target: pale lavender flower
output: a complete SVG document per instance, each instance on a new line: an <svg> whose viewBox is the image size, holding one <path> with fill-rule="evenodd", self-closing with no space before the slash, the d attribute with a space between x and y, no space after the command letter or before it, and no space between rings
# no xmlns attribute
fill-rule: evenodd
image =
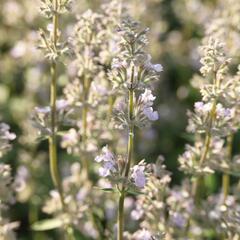
<svg viewBox="0 0 240 240"><path fill-rule="evenodd" d="M183 216L183 214L175 212L174 212L172 216L171 215L173 223L173 224L180 228L184 228L185 227L187 223L187 219Z"/></svg>
<svg viewBox="0 0 240 240"><path fill-rule="evenodd" d="M151 107L147 107L149 108L145 108L144 107L143 112L148 119L152 121L154 121L158 120L159 116L158 117L158 113L157 111L153 111L153 108Z"/></svg>
<svg viewBox="0 0 240 240"><path fill-rule="evenodd" d="M234 114L234 110L229 108L225 108L221 105L223 104L218 103L220 104L217 104L216 109L216 113L218 118L224 118L228 119L232 118Z"/></svg>
<svg viewBox="0 0 240 240"><path fill-rule="evenodd" d="M69 105L68 101L63 99L59 99L61 100L57 100L56 103L56 107L58 111L65 110Z"/></svg>
<svg viewBox="0 0 240 240"><path fill-rule="evenodd" d="M211 111L212 107L212 103L196 102L194 105L196 113L197 112L203 114L205 114Z"/></svg>
<svg viewBox="0 0 240 240"><path fill-rule="evenodd" d="M103 177L107 177L108 176L112 173L116 172L117 168L115 158L112 152L110 150L109 152L108 146L106 146L102 148L102 154L96 157L95 160L96 162L101 163L102 161L102 165L99 169L99 175Z"/></svg>
<svg viewBox="0 0 240 240"><path fill-rule="evenodd" d="M35 107L35 111L40 114L46 114L51 112L51 108L48 106L44 107Z"/></svg>
<svg viewBox="0 0 240 240"><path fill-rule="evenodd" d="M106 161L104 162L102 167L100 167L99 171L99 175L103 177L107 177L107 176L111 175L111 172L115 172L116 171L115 164L115 163L110 161Z"/></svg>
<svg viewBox="0 0 240 240"><path fill-rule="evenodd" d="M163 68L161 64L154 64L152 67L154 71L158 72L158 73L163 71Z"/></svg>
<svg viewBox="0 0 240 240"><path fill-rule="evenodd" d="M132 177L134 181L134 183L138 188L144 188L146 183L146 179L144 171L145 171L145 166L137 165L136 164L133 168L133 171L131 175L131 179Z"/></svg>
<svg viewBox="0 0 240 240"><path fill-rule="evenodd" d="M145 63L145 67L148 69L151 69L157 73L159 73L163 71L163 68L161 64L153 64L151 63L151 59L152 59L150 55L148 53L147 58L147 59Z"/></svg>
<svg viewBox="0 0 240 240"><path fill-rule="evenodd" d="M151 93L153 92L149 89L145 89L144 94L143 92L140 96L140 100L139 101L142 106L143 110L142 110L144 115L150 120L152 121L156 121L158 118L158 113L157 111L153 111L153 108L151 106L153 105L153 101L157 98Z"/></svg>

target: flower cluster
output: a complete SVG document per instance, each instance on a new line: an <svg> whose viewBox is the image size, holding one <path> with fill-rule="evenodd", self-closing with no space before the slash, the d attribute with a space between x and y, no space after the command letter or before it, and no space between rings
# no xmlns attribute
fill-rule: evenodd
<svg viewBox="0 0 240 240"><path fill-rule="evenodd" d="M51 109L50 105L45 107L35 107L31 117L32 124L38 131L38 136L42 138L46 138L51 135L52 131L51 126ZM67 125L68 123L68 116L70 113L69 105L67 101L66 101L62 99L56 102L57 118L57 123L55 131L59 131L60 126L63 124Z"/></svg>
<svg viewBox="0 0 240 240"><path fill-rule="evenodd" d="M72 126L75 130L75 140L68 142L67 147L64 142L68 137L70 132L66 133L66 138L64 135L62 146L67 148L69 152L86 154L96 151L98 143L112 138L111 129L111 124L100 120L111 113L115 99L112 95L111 87L106 75L109 69L110 62L116 51L113 49L115 45L115 38L113 31L120 15L119 4L117 1L112 1L111 4L102 6L99 12L88 10L78 17L78 20L74 27L74 30L70 41L74 54L74 59L71 64L69 71L73 79L65 86L64 91L65 98L70 104L72 111L71 118ZM116 9L113 13L112 8Z"/></svg>
<svg viewBox="0 0 240 240"><path fill-rule="evenodd" d="M189 122L187 129L190 133L195 133L196 137L195 146L186 146L186 152L178 159L181 165L181 169L188 172L203 173L211 173L213 172L210 167L210 162L216 162L216 159L220 159L227 156L225 151L223 151L224 147L224 141L220 139L237 131L238 127L238 123L236 123L237 109L235 108L237 100L238 99L233 97L237 95L232 90L230 80L227 75L230 62L228 57L226 57L224 49L224 44L214 39L210 38L207 44L201 48L202 55L201 62L203 65L200 70L203 76L202 81L205 82L201 86L202 101L196 102L194 105L194 112L188 112Z"/></svg>
<svg viewBox="0 0 240 240"><path fill-rule="evenodd" d="M14 140L16 137L17 136L13 133L12 133L9 131L10 129L9 125L8 125L4 123L0 123L0 157L1 157L11 148L10 141Z"/></svg>
<svg viewBox="0 0 240 240"><path fill-rule="evenodd" d="M238 42L239 42L239 24L238 26L239 19L240 5L238 1L230 0L226 1L219 1L214 14L212 20L206 24L206 37L211 36L217 39L226 39L227 48L230 55L230 56L234 56L239 57L239 50L240 46ZM235 61L237 58L233 60Z"/></svg>
<svg viewBox="0 0 240 240"><path fill-rule="evenodd" d="M159 74L163 69L160 64L151 64L151 56L145 52L145 48L148 42L146 35L148 29L142 30L138 22L134 21L128 17L123 19L122 23L118 29L121 39L119 44L120 52L117 57L113 59L112 65L112 69L109 74L109 78L113 83L113 88L115 92L119 92L125 100L132 101L134 106L131 118L128 113L129 113L128 105L122 99L115 111L115 121L117 126L121 128L125 128L132 124L141 127L147 125L149 121L154 121L158 119L158 112L153 110L153 102L156 98L152 93L148 85L159 78ZM130 100L130 96L125 96L128 91L132 91L133 95L131 100Z"/></svg>
<svg viewBox="0 0 240 240"><path fill-rule="evenodd" d="M82 175L80 164L76 162L70 166L70 172L63 179L63 189L65 194L64 201L67 207L63 213L61 210L61 201L60 196L58 192L54 190L50 192L50 196L46 201L43 207L43 211L48 214L53 214L53 219L59 220L59 224L55 227L60 227L71 224L77 229L87 236L92 237L96 240L99 235L98 230L94 224L89 220L88 215L95 214L95 210L96 210L94 206L98 204L98 201L101 201L100 195L98 195L98 192L94 193L91 189L91 182L86 182ZM92 205L92 211L86 211L86 210Z"/></svg>
<svg viewBox="0 0 240 240"><path fill-rule="evenodd" d="M123 171L124 172L126 160L124 157L120 155L116 156L108 149L108 145L102 148L102 154L98 155L94 160L102 165L99 169L99 175L102 177L107 177L110 181L111 179L112 183L118 184L118 182L125 183L127 187L132 188L132 187L141 189L145 187L146 183L146 175L145 171L147 167L145 161L143 160L136 165L131 168L130 170L130 174L129 179L126 178L122 176Z"/></svg>
<svg viewBox="0 0 240 240"><path fill-rule="evenodd" d="M12 170L10 166L6 164L0 163L0 218L0 238L3 239L15 240L16 236L14 230L19 226L19 222L9 222L9 218L7 213L6 212L7 209L9 204L13 204L15 201L14 193L15 191L15 186L13 182L12 174ZM2 157L11 146L9 142L15 139L16 135L15 134L10 132L10 126L4 123L0 123L0 142L1 146L0 151L0 157Z"/></svg>
<svg viewBox="0 0 240 240"><path fill-rule="evenodd" d="M52 18L56 13L59 14L63 14L70 10L70 5L72 1L73 0L58 0L57 2L57 6L55 10L53 7L53 2L55 1L47 0L41 0L41 5L40 9L41 13L47 17L48 18Z"/></svg>
<svg viewBox="0 0 240 240"><path fill-rule="evenodd" d="M65 42L61 42L59 41L61 33L58 29L52 29L54 28L52 24L49 24L48 31L40 30L39 33L41 41L39 48L42 49L46 58L55 63L58 58L59 60L61 56L67 53L68 49L68 48ZM58 22L58 17L68 11L72 0L56 0L52 1L48 0L41 0L41 4L40 11L46 18L55 18L55 21Z"/></svg>
<svg viewBox="0 0 240 240"><path fill-rule="evenodd" d="M159 73L164 70L160 64L151 64L151 56L145 52L145 48L148 42L146 35L148 29L142 30L138 22L134 21L129 17L123 19L122 24L119 26L118 31L121 37L120 44L119 42L120 54L112 61L112 70L109 75L113 83L113 88L118 88L118 87L127 89L132 88L137 89L141 89L148 83L158 79L159 77Z"/></svg>

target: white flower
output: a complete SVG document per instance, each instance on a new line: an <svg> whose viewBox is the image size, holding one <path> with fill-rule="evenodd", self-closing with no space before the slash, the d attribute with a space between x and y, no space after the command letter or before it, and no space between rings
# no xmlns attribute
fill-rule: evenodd
<svg viewBox="0 0 240 240"><path fill-rule="evenodd" d="M76 130L73 128L71 128L67 133L63 135L61 146L64 148L68 148L69 146L73 146L77 144L79 140L78 134Z"/></svg>
<svg viewBox="0 0 240 240"><path fill-rule="evenodd" d="M140 98L141 100L144 104L144 106L148 107L153 105L153 101L157 98L151 93L153 92L149 89L145 89L144 93L141 94Z"/></svg>
<svg viewBox="0 0 240 240"><path fill-rule="evenodd" d="M197 102L194 104L194 108L195 106L196 111L202 111L203 107L204 107L204 103L202 102Z"/></svg>
<svg viewBox="0 0 240 240"><path fill-rule="evenodd" d="M133 220L138 220L144 215L144 211L141 205L137 205L136 209L135 209L131 212L131 216Z"/></svg>
<svg viewBox="0 0 240 240"><path fill-rule="evenodd" d="M14 140L16 138L16 134L12 133L8 131L5 131L4 135L0 137L1 139L10 140Z"/></svg>
<svg viewBox="0 0 240 240"><path fill-rule="evenodd" d="M115 69L120 68L127 68L127 62L125 60L121 60L118 58L114 58L112 61L111 67L113 68L111 69L117 68Z"/></svg>
<svg viewBox="0 0 240 240"><path fill-rule="evenodd" d="M53 31L54 27L52 23L51 23L47 25L47 30L51 33L54 31L54 29Z"/></svg>
<svg viewBox="0 0 240 240"><path fill-rule="evenodd" d="M100 84L99 83L99 82L94 81L93 83L92 81L91 88L93 93L103 96L106 95L104 96L108 95L108 89L104 86Z"/></svg>
<svg viewBox="0 0 240 240"><path fill-rule="evenodd" d="M152 236L150 232L148 230L144 229L140 230L138 230L134 235L134 239L139 240L152 240Z"/></svg>
<svg viewBox="0 0 240 240"><path fill-rule="evenodd" d="M10 132L10 128L9 125L8 125L4 123L0 123L0 157L2 157L5 152L7 152L8 149L12 147L11 146L9 142L10 141L14 140L16 137L16 135L15 134Z"/></svg>
<svg viewBox="0 0 240 240"><path fill-rule="evenodd" d="M12 56L12 57L16 58L20 58L24 56L27 52L27 45L24 41L20 41L18 42L17 42L15 46L11 49L10 53Z"/></svg>
<svg viewBox="0 0 240 240"><path fill-rule="evenodd" d="M153 111L153 108L151 107L147 107L149 108L144 108L143 111L144 115L145 115L147 116L149 120L154 121L158 120L159 116L158 117L158 113L157 111Z"/></svg>
<svg viewBox="0 0 240 240"><path fill-rule="evenodd" d="M138 188L144 188L146 183L146 179L145 174L144 172L145 168L144 166L135 165L133 168L133 171L131 175L131 179L132 177L134 181L134 183Z"/></svg>

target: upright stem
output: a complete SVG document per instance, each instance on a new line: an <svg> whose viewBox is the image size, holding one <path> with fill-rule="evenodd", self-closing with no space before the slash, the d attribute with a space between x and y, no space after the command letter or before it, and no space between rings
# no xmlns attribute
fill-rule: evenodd
<svg viewBox="0 0 240 240"><path fill-rule="evenodd" d="M226 173L224 173L222 179L222 189L224 198L223 201L225 202L227 198L229 191L230 180L230 176ZM227 141L227 156L229 161L231 160L232 150L233 135L231 134L232 135L228 136Z"/></svg>
<svg viewBox="0 0 240 240"><path fill-rule="evenodd" d="M87 122L88 114L88 107L87 103L89 94L90 83L90 79L86 77L84 77L83 86L83 103L84 103L82 111L83 135L82 136L83 148L84 152L82 160L83 168L84 172L83 173L85 176L87 180L88 178L89 172L89 168L88 161L86 157L86 153L85 151L87 142L87 138L88 120Z"/></svg>
<svg viewBox="0 0 240 240"><path fill-rule="evenodd" d="M124 224L124 202L125 194L124 192L120 194L118 209L118 240L123 240Z"/></svg>
<svg viewBox="0 0 240 240"><path fill-rule="evenodd" d="M195 202L198 206L200 202L201 189L200 189L204 179L203 180L203 176L198 176L195 180L192 187L192 194ZM211 135L212 134L208 133L205 138L204 152L203 153L201 156L199 163L200 167L202 166L206 159L208 151L209 151L211 140Z"/></svg>
<svg viewBox="0 0 240 240"><path fill-rule="evenodd" d="M134 136L134 124L131 122L129 128L128 145L128 159L126 167L125 176L127 179L131 165L131 163L133 155ZM129 91L129 115L130 121L134 121L133 120L133 113L134 105L133 101L134 97L134 92L131 88Z"/></svg>
<svg viewBox="0 0 240 240"><path fill-rule="evenodd" d="M112 95L108 97L108 106L109 104L108 114L109 122L112 116L113 108L115 100L114 95L113 97Z"/></svg>
<svg viewBox="0 0 240 240"><path fill-rule="evenodd" d="M129 124L129 128L128 145L127 162L124 175L126 179L128 178L132 160L133 155L134 139L134 122L133 124L134 116L134 90L133 86L134 76L134 67L132 67L131 84L130 88L129 89L129 100L128 104ZM118 240L123 240L124 224L124 209L125 191L125 187L123 184L120 194L118 210Z"/></svg>
<svg viewBox="0 0 240 240"><path fill-rule="evenodd" d="M52 61L51 66L51 76L50 95L51 117L51 134L49 137L49 151L50 171L52 180L59 193L63 211L65 210L66 206L64 202L64 198L61 180L58 167L57 146L57 136L56 132L57 126L57 110L56 106L57 92L57 63L54 61ZM52 38L54 45L55 49L57 48L58 38L59 17L57 11L59 6L58 5L58 0L54 0L53 3L54 11L53 20L52 18L53 30ZM74 240L74 236L72 227L70 226L66 226L64 230L66 231L66 239L70 240Z"/></svg>
<svg viewBox="0 0 240 240"><path fill-rule="evenodd" d="M198 176L195 180L192 187L192 194L194 198L196 204L199 205L200 201L201 190L201 186L204 181L203 176ZM206 160L209 150L211 141L212 138L210 130L206 133L204 147L204 149L199 161L199 167L203 167L202 166ZM212 127L213 122L215 118L216 112L216 100L215 100L212 107L210 114L210 124L209 129L213 128Z"/></svg>
<svg viewBox="0 0 240 240"><path fill-rule="evenodd" d="M62 206L63 208L64 206L64 201L62 187L58 168L57 155L57 143L56 132L57 118L56 109L57 87L57 66L56 62L53 61L51 64L51 78L50 95L51 117L51 135L49 138L49 150L50 166L50 170L52 179L55 186L58 190L60 195ZM54 0L54 5L55 13L53 17L53 41L56 49L58 37L58 16L57 12L58 6L58 0Z"/></svg>

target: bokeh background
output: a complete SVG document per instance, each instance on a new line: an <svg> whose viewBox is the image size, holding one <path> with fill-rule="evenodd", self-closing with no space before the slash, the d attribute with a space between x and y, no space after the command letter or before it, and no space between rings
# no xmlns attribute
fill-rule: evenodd
<svg viewBox="0 0 240 240"><path fill-rule="evenodd" d="M40 143L35 140L36 136L32 130L30 120L30 113L35 105L48 105L49 85L48 66L40 51L36 47L38 43L38 29L46 25L45 21L39 13L38 1L26 0L0 0L0 120L8 123L17 135L17 139L13 144L13 148L1 161L11 164L13 168L13 173L27 182L23 193L18 196L18 202L11 207L11 219L22 221L18 231L19 239L46 239L43 234L31 232L29 226L37 217L44 217L40 210L40 203L48 193L49 189L53 188L48 169L48 148L46 140ZM124 3L130 14L145 26L150 28L149 37L150 42L149 49L155 63L163 64L164 71L161 75L161 80L154 87L157 98L157 106L160 118L151 128L139 133L135 153L139 158L145 158L149 161L154 162L158 155L163 155L168 169L172 172L173 184L180 183L182 176L178 168L177 157L183 152L185 143L191 141L191 136L186 135L185 130L187 122L186 110L192 108L194 102L199 98L199 94L191 85L191 80L195 73L198 73L200 65L199 61L198 48L204 35L204 29L210 20L218 2L213 0L131 0ZM102 1L92 0L87 1L79 0L73 2L74 7L71 13L64 16L60 23L63 30L63 35L67 37L72 26L76 21L76 14L80 14L89 8L97 10ZM63 67L58 80L59 95L63 86L69 81ZM59 148L59 160L62 164L76 160ZM214 179L213 185L218 183Z"/></svg>

